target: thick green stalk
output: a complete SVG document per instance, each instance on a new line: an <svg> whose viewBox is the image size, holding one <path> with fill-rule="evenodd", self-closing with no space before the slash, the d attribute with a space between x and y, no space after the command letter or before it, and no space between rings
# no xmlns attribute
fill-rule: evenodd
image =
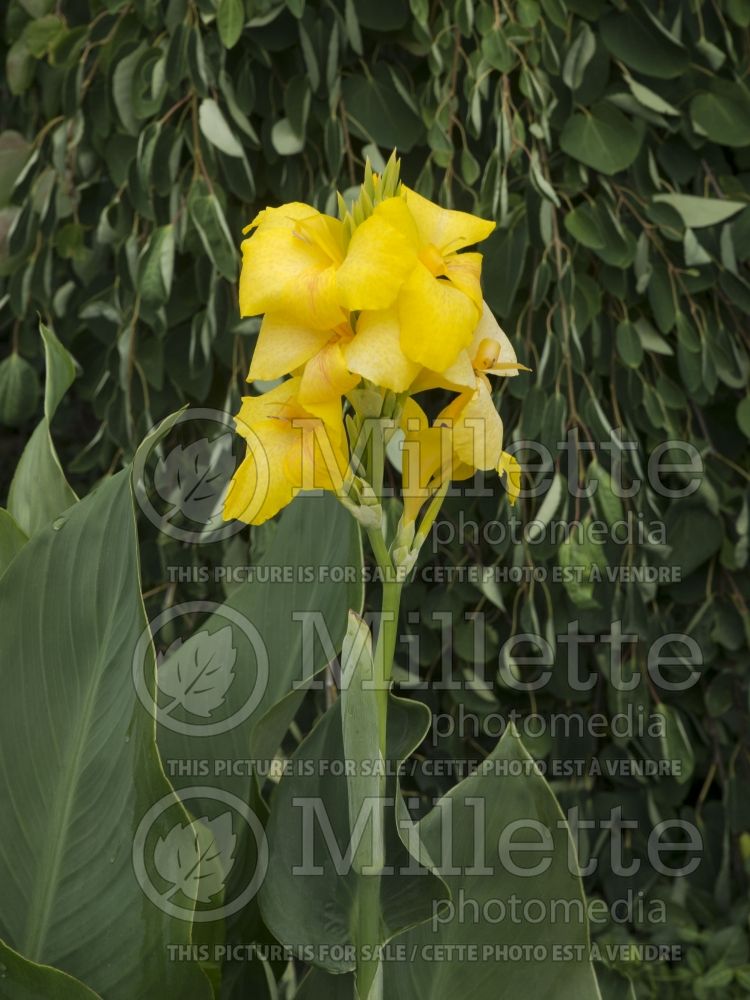
<svg viewBox="0 0 750 1000"><path fill-rule="evenodd" d="M378 700L378 713L380 732L380 749L382 756L386 759L386 742L388 691L393 668L393 661L398 632L398 617L402 588L402 582L393 578L389 579L384 576L382 587L381 612L378 635L374 653L374 673L376 685L376 696ZM395 574L391 568L391 578Z"/></svg>
<svg viewBox="0 0 750 1000"><path fill-rule="evenodd" d="M376 700L378 712L379 748L372 747L373 759L379 753L383 761L387 761L387 724L388 690L393 667L393 659L398 632L398 616L402 584L398 581L382 534L375 528L367 532L383 580L382 587L381 614L373 660L375 688L373 694ZM381 939L380 872L367 875L359 875L356 908L357 984L360 1000L382 1000L382 979L377 952ZM373 815L373 822L383 822L383 812ZM385 844L385 829L379 831L380 842ZM382 794L385 794L385 777L381 783Z"/></svg>
<svg viewBox="0 0 750 1000"><path fill-rule="evenodd" d="M356 981L359 1000L382 1000L382 977L379 973L380 960L378 954L381 938L380 873L366 875L358 874L357 879L357 932Z"/></svg>
<svg viewBox="0 0 750 1000"><path fill-rule="evenodd" d="M387 763L387 725L388 693L398 632L398 617L402 587L389 552L383 525L367 529L368 539L382 578L381 614L373 657L374 695L377 704L379 747L372 747L372 758L379 756ZM361 1000L382 1000L382 972L377 952L381 939L380 872L367 875L359 874L356 905L357 989ZM368 452L368 478L373 487L377 500L381 501L383 477L383 428L380 424L381 439L377 442L371 440ZM384 822L384 811L378 811L373 817L373 822ZM380 829L380 843L385 843L385 829ZM381 784L381 794L385 796L385 777Z"/></svg>

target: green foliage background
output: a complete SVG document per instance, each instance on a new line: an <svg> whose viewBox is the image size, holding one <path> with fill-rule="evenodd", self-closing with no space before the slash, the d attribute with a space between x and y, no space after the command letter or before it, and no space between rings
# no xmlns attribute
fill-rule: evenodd
<svg viewBox="0 0 750 1000"><path fill-rule="evenodd" d="M691 635L704 653L700 684L672 696L640 684L630 704L665 713L666 739L538 739L528 746L539 759L683 759L684 778L562 778L551 782L562 803L601 818L615 805L640 824L630 846L645 864L631 879L612 874L602 844L587 845L601 862L586 891L612 901L630 889L666 903L667 923L653 926L642 915L602 932L609 940L682 943L686 958L676 966L635 960L626 965L642 996L746 996L750 990L747 859L750 828L748 733L748 509L750 174L750 0L670 0L645 4L598 0L450 0L168 0L10 0L4 13L0 151L0 407L3 487L42 410L42 345L36 332L39 313L79 363L78 377L55 417L52 435L78 494L123 464L156 421L185 403L235 410L259 325L237 314L238 246L243 225L264 205L299 199L334 212L336 193L357 183L366 154L375 164L397 146L405 181L427 196L498 220L485 249L485 295L532 372L498 390L507 438L539 440L552 450L555 467L529 476L553 485L518 508L519 522L596 519L666 523L666 537L598 545L543 537L535 544L469 537L425 556L440 565L680 567L681 582L563 585L546 580L481 588L465 581L436 587L420 581L407 588L404 626L419 634L421 666L434 671L443 641L432 611L489 612L488 662L511 632L538 632L553 641L572 618L601 637L615 620L642 641L626 648L626 670L643 673L648 643L672 631ZM687 498L669 500L647 487L623 502L606 489L611 453L601 448L615 427L639 449L623 452L624 480L646 479L649 453L667 439L692 442L706 467L699 490ZM607 684L609 647L600 641L581 654L600 682L583 696L567 685L565 645L557 644L554 682L532 703L498 684L492 700L461 696L471 711L611 712L628 708ZM697 823L707 848L696 874L681 881L658 878L644 860L649 826L671 816ZM246 538L200 549L142 534L143 589L162 588L166 565L246 560ZM595 444L599 491L593 500L570 498L566 481L584 480L593 451L569 463L557 444L570 431ZM494 483L490 497L448 502L446 518L506 522L510 515L502 490ZM473 625L467 620L453 636L454 672L474 669ZM435 755L465 758L489 752L492 739L444 740ZM422 694L436 712L458 712L457 694ZM443 793L452 781L423 777L416 782L425 796ZM180 599L216 596L214 587L180 584Z"/></svg>

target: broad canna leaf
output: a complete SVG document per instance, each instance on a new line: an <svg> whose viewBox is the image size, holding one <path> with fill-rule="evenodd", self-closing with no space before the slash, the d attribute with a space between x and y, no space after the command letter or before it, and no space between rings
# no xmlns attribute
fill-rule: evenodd
<svg viewBox="0 0 750 1000"><path fill-rule="evenodd" d="M450 790L419 824L420 836L431 856L462 871L453 875L447 868L443 874L453 896L450 907L434 920L396 938L414 960L385 963L384 995L393 1000L453 1000L458 996L471 996L477 1000L507 1000L523 996L561 1000L601 1000L595 976L588 954L589 938L583 891L569 829L555 798L513 729L509 727L497 746L475 773ZM500 837L519 823L511 842L540 845L541 830L549 834L546 851L511 855L512 865L500 847ZM534 914L544 909L547 920L513 919L510 903L516 896L520 910L531 900ZM472 961L455 961L461 949L474 949ZM551 919L552 908L565 906L566 919ZM505 919L497 920L499 904L508 907ZM566 953L564 963L554 956ZM508 949L508 960L502 959L504 948ZM531 949L525 961L524 948Z"/></svg>
<svg viewBox="0 0 750 1000"><path fill-rule="evenodd" d="M190 942L191 920L175 918L147 898L134 868L134 834L155 802L164 805L147 832L154 839L167 837L177 821L186 826L188 818L165 778L157 755L153 717L138 700L131 679L132 658L147 625L140 595L135 525L129 470L123 470L39 532L19 552L0 581L0 599L7 619L0 638L0 658L15 669L0 706L0 723L4 736L0 756L4 800L0 816L0 894L4 901L0 923L0 938L30 962L52 965L77 978L109 1000L186 996L209 1000L211 989L201 970L190 963L169 961L168 946ZM13 997L20 997L30 974L25 964L8 963L6 983ZM154 656L149 641L148 660L153 684Z"/></svg>

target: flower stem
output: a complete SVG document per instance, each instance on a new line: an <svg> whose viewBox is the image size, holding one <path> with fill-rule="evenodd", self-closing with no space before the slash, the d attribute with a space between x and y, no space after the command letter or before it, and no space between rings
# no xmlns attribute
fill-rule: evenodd
<svg viewBox="0 0 750 1000"><path fill-rule="evenodd" d="M382 972L378 955L381 937L380 873L358 876L358 888L356 902L357 941L356 970L357 996L362 1000L382 1000Z"/></svg>
<svg viewBox="0 0 750 1000"><path fill-rule="evenodd" d="M402 581L393 579L384 579L382 586L381 612L378 632L374 655L374 672L376 684L376 696L378 700L378 715L380 727L380 750L385 760L387 751L386 741L388 693L393 667L393 661L398 631L398 617L402 588Z"/></svg>
<svg viewBox="0 0 750 1000"><path fill-rule="evenodd" d="M382 983L382 970L378 952L382 939L382 924L380 894L381 872L359 875L355 914L356 928L357 995L363 1000L383 1000ZM383 762L387 761L387 726L388 692L393 666L393 660L398 631L398 616L402 585L401 581L395 579L391 560L381 563L377 549L373 546L378 564L383 575L380 621L373 658L375 689L373 693L377 702L379 748L372 747L373 758L379 752ZM373 822L384 823L385 810L378 810L373 815ZM378 838L382 844L386 843L385 828L379 831ZM385 795L385 777L381 785L381 794ZM373 531L368 533L372 539L380 533ZM387 556L383 539L380 535L380 541Z"/></svg>
<svg viewBox="0 0 750 1000"><path fill-rule="evenodd" d="M388 694L398 633L398 618L402 586L402 580L396 571L389 551L384 522L376 527L367 527L367 536L382 579L381 611L373 658L374 692L377 708L379 747L372 747L372 756L379 754L383 762L387 762L387 728ZM382 969L378 953L382 938L381 892L381 872L359 875L354 917L356 944L356 973L357 993L361 1000L383 1000ZM380 423L378 429L381 439L369 442L367 475L377 500L381 502L384 458L384 425ZM373 822L384 823L384 810L380 809L373 816ZM382 845L386 840L384 828L377 834ZM383 778L381 795L385 795L385 780Z"/></svg>

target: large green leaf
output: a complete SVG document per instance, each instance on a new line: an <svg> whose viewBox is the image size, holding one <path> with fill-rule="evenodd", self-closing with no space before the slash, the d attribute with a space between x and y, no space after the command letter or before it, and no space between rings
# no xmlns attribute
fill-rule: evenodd
<svg viewBox="0 0 750 1000"><path fill-rule="evenodd" d="M99 996L79 981L65 973L46 965L30 962L0 941L0 1000L42 1000L47 997L56 1000L96 1000Z"/></svg>
<svg viewBox="0 0 750 1000"><path fill-rule="evenodd" d="M342 88L351 129L354 133L362 138L373 141L387 149L396 148L408 152L424 133L424 127L420 119L387 78L385 73L378 73L374 76L353 75L344 80Z"/></svg>
<svg viewBox="0 0 750 1000"><path fill-rule="evenodd" d="M671 205L680 215L685 225L692 228L698 228L718 224L730 218L747 207L747 202L724 199L700 197L675 193L663 193L654 195L653 201Z"/></svg>
<svg viewBox="0 0 750 1000"><path fill-rule="evenodd" d="M600 23L601 34L605 44L612 54L633 69L656 78L670 78L679 76L688 65L689 55L683 45L646 9L639 12L634 4L632 9L621 14L613 13L603 18Z"/></svg>
<svg viewBox="0 0 750 1000"><path fill-rule="evenodd" d="M451 890L453 910L400 936L394 944L403 945L410 961L394 961L385 964L384 995L391 1000L449 1000L468 995L479 1000L512 1000L523 996L561 1000L598 1000L599 992L588 954L589 937L582 886L576 870L570 833L554 796L515 733L509 728L477 773L454 787L419 824L420 836L432 859L445 858L447 863L463 870L463 874L442 873ZM515 829L512 843L541 845L542 831L550 838L546 850L504 856L498 845L504 832ZM518 946L520 960L502 960L503 949ZM473 958L467 961L450 960L462 949ZM498 920L499 904L506 905L506 919ZM559 908L570 906L566 919L559 919ZM531 921L524 916L524 907L531 902ZM567 949L568 961L555 959ZM524 948L530 949L530 958L523 960ZM541 909L548 918L537 923ZM510 904L517 899L515 919ZM549 918L557 907L558 919Z"/></svg>
<svg viewBox="0 0 750 1000"><path fill-rule="evenodd" d="M750 143L750 96L745 88L738 84L716 77L711 82L709 91L694 97L690 105L691 116L695 125L714 142L734 147L742 147Z"/></svg>
<svg viewBox="0 0 750 1000"><path fill-rule="evenodd" d="M75 377L75 361L49 328L40 322L40 332L44 342L46 369L44 416L33 433L18 463L9 491L8 510L22 530L28 535L33 535L76 501L77 497L65 479L50 433L50 424L60 401Z"/></svg>
<svg viewBox="0 0 750 1000"><path fill-rule="evenodd" d="M146 625L140 593L135 525L128 469L106 482L26 543L0 581L0 599L6 618L0 639L0 660L12 669L0 707L0 770L6 798L0 817L0 937L28 960L65 970L111 1000L184 996L209 999L211 990L201 971L190 963L169 961L168 945L189 944L190 920L172 918L147 899L135 873L132 855L136 830L149 809L162 800L171 808L155 817L150 835L167 837L177 816L185 827L188 821L161 768L156 750L153 718L138 701L129 675L134 648ZM16 965L8 974L18 978L20 996L27 970ZM153 682L153 652L148 650Z"/></svg>
<svg viewBox="0 0 750 1000"><path fill-rule="evenodd" d="M630 166L639 152L642 137L637 127L612 105L603 102L593 106L591 110L575 114L567 121L560 136L560 146L564 152L594 169L606 174L614 174Z"/></svg>
<svg viewBox="0 0 750 1000"><path fill-rule="evenodd" d="M177 661L219 664L214 680L222 680L222 661L232 668L227 687L218 686L218 699L209 702L208 715L196 715L180 706L174 714L159 714L158 734L159 748L168 773L177 789L197 784L193 777L180 771L181 761L205 760L209 774L200 783L241 797L261 818L267 810L257 791L253 770L272 761L312 679L341 648L349 609L361 611L363 600L362 546L358 526L342 505L329 495L299 497L282 515L278 523L254 530L264 553L255 568L256 578L238 586L174 654L166 656L159 669L160 684L177 671ZM243 832L227 887L228 899L241 891L240 883L257 870L257 841ZM226 930L230 940L247 945L260 932L255 898L233 916ZM247 979L253 972L245 962L230 971L238 997L249 988ZM210 813L215 803L199 796L185 803L194 815ZM221 722L234 716L237 722L226 726ZM214 682L202 686L208 695Z"/></svg>
<svg viewBox="0 0 750 1000"><path fill-rule="evenodd" d="M7 510L0 508L0 576L7 568L13 559L22 548L28 539Z"/></svg>

